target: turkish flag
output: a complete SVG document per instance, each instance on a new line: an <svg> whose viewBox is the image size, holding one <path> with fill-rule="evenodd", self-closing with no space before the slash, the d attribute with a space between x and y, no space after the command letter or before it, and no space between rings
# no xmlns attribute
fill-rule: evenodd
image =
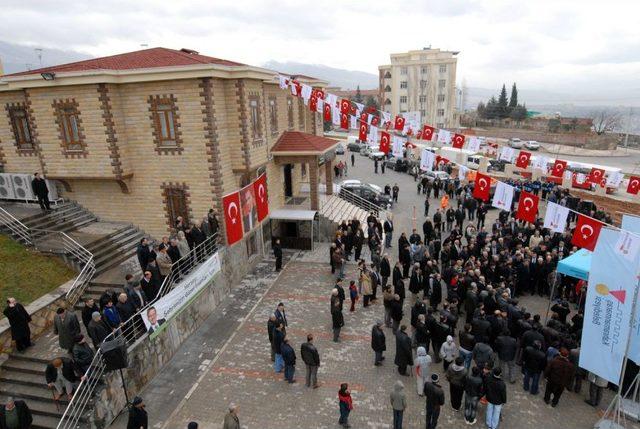
<svg viewBox="0 0 640 429"><path fill-rule="evenodd" d="M332 120L332 106L328 103L324 103L323 110L324 113L323 117L324 121L329 122L333 121Z"/></svg>
<svg viewBox="0 0 640 429"><path fill-rule="evenodd" d="M325 95L323 90L319 89L313 89L312 96L314 96L318 99L324 99Z"/></svg>
<svg viewBox="0 0 640 429"><path fill-rule="evenodd" d="M432 140L433 135L435 131L435 128L427 125L425 125L423 126L422 135L422 139L425 140Z"/></svg>
<svg viewBox="0 0 640 429"><path fill-rule="evenodd" d="M299 83L294 81L293 83L295 87L295 95L299 97L301 96L302 92L302 85Z"/></svg>
<svg viewBox="0 0 640 429"><path fill-rule="evenodd" d="M404 118L400 116L396 116L394 124L394 129L398 131L403 131L405 123L405 118Z"/></svg>
<svg viewBox="0 0 640 429"><path fill-rule="evenodd" d="M486 201L489 199L490 194L490 190L491 180L490 176L480 173L476 173L476 177L475 182L473 193L473 197Z"/></svg>
<svg viewBox="0 0 640 429"><path fill-rule="evenodd" d="M360 115L360 121L363 122L367 123L369 122L368 117L369 116L368 113L364 112L363 111Z"/></svg>
<svg viewBox="0 0 640 429"><path fill-rule="evenodd" d="M633 195L637 195L640 189L640 177L638 176L631 176L628 183L627 190L626 192Z"/></svg>
<svg viewBox="0 0 640 429"><path fill-rule="evenodd" d="M383 152L386 156L390 150L390 134L386 132L382 131L384 132L381 132L381 138L379 146L379 151Z"/></svg>
<svg viewBox="0 0 640 429"><path fill-rule="evenodd" d="M579 247L593 251L595 247L600 231L603 225L604 224L592 218L582 215L578 215L578 219L574 231L571 243Z"/></svg>
<svg viewBox="0 0 640 429"><path fill-rule="evenodd" d="M256 200L257 215L258 221L262 221L269 213L269 208L267 190L266 173L264 173L253 182L254 192Z"/></svg>
<svg viewBox="0 0 640 429"><path fill-rule="evenodd" d="M359 140L363 142L365 142L367 139L367 126L366 122L362 122L360 123L359 132Z"/></svg>
<svg viewBox="0 0 640 429"><path fill-rule="evenodd" d="M317 109L317 98L315 94L311 96L309 103L309 107L310 111L315 112Z"/></svg>
<svg viewBox="0 0 640 429"><path fill-rule="evenodd" d="M588 177L588 181L592 183L599 184L604 179L605 175L605 171L604 169L592 168L590 173Z"/></svg>
<svg viewBox="0 0 640 429"><path fill-rule="evenodd" d="M376 126L378 126L379 122L379 117L377 116L373 116L371 120L371 125Z"/></svg>
<svg viewBox="0 0 640 429"><path fill-rule="evenodd" d="M243 238L243 228L240 207L240 195L238 191L223 197L223 204L227 244L231 245Z"/></svg>
<svg viewBox="0 0 640 429"><path fill-rule="evenodd" d="M519 168L526 169L530 163L531 153L524 151L520 151L518 156L516 160L516 166Z"/></svg>
<svg viewBox="0 0 640 429"><path fill-rule="evenodd" d="M567 161L560 160L556 160L552 169L551 174L552 176L557 177L563 177L564 172L567 166Z"/></svg>
<svg viewBox="0 0 640 429"><path fill-rule="evenodd" d="M344 129L349 129L349 115L345 113L341 113L340 116L340 127Z"/></svg>
<svg viewBox="0 0 640 429"><path fill-rule="evenodd" d="M516 216L517 219L523 220L530 223L534 223L536 219L538 208L539 201L539 197L534 194L524 191L523 190L520 194Z"/></svg>
<svg viewBox="0 0 640 429"><path fill-rule="evenodd" d="M349 114L350 112L351 104L349 100L347 99L342 99L340 102L340 112L343 114Z"/></svg>
<svg viewBox="0 0 640 429"><path fill-rule="evenodd" d="M465 136L461 134L454 134L453 138L452 139L452 144L453 148L461 149L464 145L465 141Z"/></svg>
<svg viewBox="0 0 640 429"><path fill-rule="evenodd" d="M416 134L416 139L420 140L422 136L422 130L418 130Z"/></svg>

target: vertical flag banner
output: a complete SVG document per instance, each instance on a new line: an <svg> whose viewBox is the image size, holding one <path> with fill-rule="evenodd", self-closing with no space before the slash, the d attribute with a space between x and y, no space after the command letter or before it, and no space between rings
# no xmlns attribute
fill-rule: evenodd
<svg viewBox="0 0 640 429"><path fill-rule="evenodd" d="M547 228L554 232L558 232L561 233L565 230L569 213L569 209L556 203L548 202L544 222L544 228Z"/></svg>
<svg viewBox="0 0 640 429"><path fill-rule="evenodd" d="M246 186L239 191L240 196L242 219L244 231L248 232L252 230L255 226L257 221L257 212L255 198L254 188L253 184L251 184Z"/></svg>
<svg viewBox="0 0 640 429"><path fill-rule="evenodd" d="M477 173L476 176L473 192L473 197L478 198L486 202L489 199L490 191L491 178L487 175L481 173Z"/></svg>
<svg viewBox="0 0 640 429"><path fill-rule="evenodd" d="M397 131L403 131L405 123L405 119L404 118L400 116L396 116L394 123L394 129Z"/></svg>
<svg viewBox="0 0 640 429"><path fill-rule="evenodd" d="M604 169L592 168L588 177L588 181L592 183L599 184L600 184L605 175L605 171Z"/></svg>
<svg viewBox="0 0 640 429"><path fill-rule="evenodd" d="M380 141L379 150L387 155L391 148L390 138L390 134L384 131L381 132L381 137Z"/></svg>
<svg viewBox="0 0 640 429"><path fill-rule="evenodd" d="M377 143L378 139L378 128L375 126L371 125L370 127L369 125L369 132L367 136L367 142L372 144Z"/></svg>
<svg viewBox="0 0 640 429"><path fill-rule="evenodd" d="M435 159L435 154L425 149L423 149L421 155L420 167L422 171L432 171Z"/></svg>
<svg viewBox="0 0 640 429"><path fill-rule="evenodd" d="M348 114L340 113L339 117L340 123L340 128L348 130L349 128L350 123L349 119L349 115Z"/></svg>
<svg viewBox="0 0 640 429"><path fill-rule="evenodd" d="M515 165L519 168L525 169L529 166L531 155L531 153L529 152L524 151L520 151L516 160L516 164Z"/></svg>
<svg viewBox="0 0 640 429"><path fill-rule="evenodd" d="M618 384L627 341L630 331L629 327L635 289L638 283L637 275L638 257L632 264L614 249L621 233L612 229L603 228L593 254L588 283L579 366L613 383Z"/></svg>
<svg viewBox="0 0 640 429"><path fill-rule="evenodd" d="M474 152L480 152L480 140L476 137L470 137L468 145L468 149Z"/></svg>
<svg viewBox="0 0 640 429"><path fill-rule="evenodd" d="M631 332L631 342L628 357L637 364L640 364L640 304L636 308L636 312L634 316L635 321L633 330ZM634 240L640 240L640 216L623 215L622 220L622 233L630 233L637 234L630 239ZM638 252L636 251L634 258L638 258ZM636 262L636 267L638 266L638 262Z"/></svg>
<svg viewBox="0 0 640 429"><path fill-rule="evenodd" d="M225 227L228 245L231 245L243 238L243 228L240 207L240 195L238 191L223 197L223 207L224 211Z"/></svg>
<svg viewBox="0 0 640 429"><path fill-rule="evenodd" d="M623 173L613 171L615 172L611 172L607 175L606 182L606 186L617 188L618 188L624 177Z"/></svg>
<svg viewBox="0 0 640 429"><path fill-rule="evenodd" d="M465 136L461 134L454 133L452 140L452 146L455 148L460 149L464 146L465 140Z"/></svg>
<svg viewBox="0 0 640 429"><path fill-rule="evenodd" d="M547 168L547 166L549 162L549 158L544 156L538 155L534 158L533 163L533 168L543 170L546 174Z"/></svg>
<svg viewBox="0 0 640 429"><path fill-rule="evenodd" d="M511 210L513 199L514 193L514 189L512 186L498 180L492 202L492 206L502 210Z"/></svg>
<svg viewBox="0 0 640 429"><path fill-rule="evenodd" d="M425 140L431 141L432 140L435 129L436 128L426 125L424 125L422 131L422 139Z"/></svg>
<svg viewBox="0 0 640 429"><path fill-rule="evenodd" d="M579 215L572 238L572 244L593 251L596 245L601 230L604 224L590 217Z"/></svg>
<svg viewBox="0 0 640 429"><path fill-rule="evenodd" d="M633 195L637 195L640 189L640 177L636 176L631 176L629 180L629 181L626 192Z"/></svg>
<svg viewBox="0 0 640 429"><path fill-rule="evenodd" d="M346 99L342 99L340 103L340 113L345 114L349 114L350 112L351 105L350 101Z"/></svg>
<svg viewBox="0 0 640 429"><path fill-rule="evenodd" d="M280 89L287 89L288 84L288 80L285 76L279 75L279 83Z"/></svg>
<svg viewBox="0 0 640 429"><path fill-rule="evenodd" d="M393 140L392 151L393 156L398 158L402 158L404 154L404 146L406 141L407 140L403 138L398 136L393 136Z"/></svg>
<svg viewBox="0 0 640 429"><path fill-rule="evenodd" d="M312 87L308 85L302 83L301 88L301 95L306 105L308 102L311 96L312 92Z"/></svg>
<svg viewBox="0 0 640 429"><path fill-rule="evenodd" d="M325 103L323 107L323 118L325 122L331 122L332 120L332 107L329 103Z"/></svg>
<svg viewBox="0 0 640 429"><path fill-rule="evenodd" d="M555 177L563 177L564 172L567 166L567 161L560 160L556 160L551 171L551 175Z"/></svg>
<svg viewBox="0 0 640 429"><path fill-rule="evenodd" d="M310 111L315 112L317 111L318 107L318 100L316 96L314 95L312 95L309 101L309 107Z"/></svg>
<svg viewBox="0 0 640 429"><path fill-rule="evenodd" d="M358 126L357 117L352 115L348 115L349 117L349 128L352 129L358 129Z"/></svg>
<svg viewBox="0 0 640 429"><path fill-rule="evenodd" d="M499 155L499 159L502 160L509 162L512 162L515 156L515 152L513 148L507 146L503 146Z"/></svg>
<svg viewBox="0 0 640 429"><path fill-rule="evenodd" d="M342 115L337 107L332 107L332 124L335 126L340 126L341 124L341 117Z"/></svg>
<svg viewBox="0 0 640 429"><path fill-rule="evenodd" d="M362 122L360 123L359 132L359 140L364 141L368 140L367 139L367 126L366 122Z"/></svg>
<svg viewBox="0 0 640 429"><path fill-rule="evenodd" d="M254 193L256 200L256 205L258 222L261 222L269 213L269 207L267 190L266 173L264 173L254 181L253 185L254 189Z"/></svg>
<svg viewBox="0 0 640 429"><path fill-rule="evenodd" d="M516 218L530 223L534 223L536 219L538 209L539 201L539 197L534 194L527 192L523 190L520 194L518 205L518 208L516 214Z"/></svg>

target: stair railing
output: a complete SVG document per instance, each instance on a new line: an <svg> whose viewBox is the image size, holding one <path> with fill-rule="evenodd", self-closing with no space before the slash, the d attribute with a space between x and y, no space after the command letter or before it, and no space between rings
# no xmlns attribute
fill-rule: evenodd
<svg viewBox="0 0 640 429"><path fill-rule="evenodd" d="M0 208L0 227L4 227L17 239L27 245L32 245L32 238L28 227L10 213L1 207Z"/></svg>
<svg viewBox="0 0 640 429"><path fill-rule="evenodd" d="M376 216L383 219L387 212L386 208L377 205L365 199L343 187L341 187L337 195L342 199L348 202L369 212L373 211Z"/></svg>

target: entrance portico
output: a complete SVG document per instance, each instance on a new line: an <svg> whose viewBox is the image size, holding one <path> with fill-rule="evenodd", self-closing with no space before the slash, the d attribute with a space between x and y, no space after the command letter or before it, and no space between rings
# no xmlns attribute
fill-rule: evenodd
<svg viewBox="0 0 640 429"><path fill-rule="evenodd" d="M293 131L288 131L283 133L271 150L276 164L284 167L284 173L285 195L291 191L291 164L307 164L309 169L310 203L310 210L319 210L319 184L320 168L325 167L325 178L326 194L330 196L333 192L333 161L335 157L335 148L339 142L335 140L301 132Z"/></svg>

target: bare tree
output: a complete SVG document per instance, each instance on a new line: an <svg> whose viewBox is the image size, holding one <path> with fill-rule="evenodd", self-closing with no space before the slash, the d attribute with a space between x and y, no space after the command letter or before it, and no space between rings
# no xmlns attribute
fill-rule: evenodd
<svg viewBox="0 0 640 429"><path fill-rule="evenodd" d="M607 132L613 131L615 129L619 127L621 118L619 113L608 110L603 109L603 110L592 112L590 115L593 121L593 129L596 134L601 135Z"/></svg>

